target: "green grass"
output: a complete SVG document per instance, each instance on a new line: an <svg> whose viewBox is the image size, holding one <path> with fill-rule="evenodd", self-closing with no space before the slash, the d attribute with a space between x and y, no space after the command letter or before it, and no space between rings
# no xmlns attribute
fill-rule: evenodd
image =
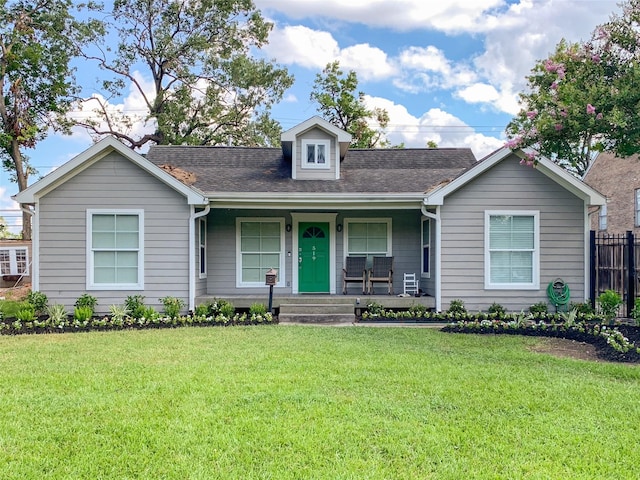
<svg viewBox="0 0 640 480"><path fill-rule="evenodd" d="M259 327L205 328L0 337L0 479L411 479L636 479L640 455L637 438L640 421L640 367L562 359L530 352L527 347L540 340L528 337L445 334L432 329L396 328L263 326Z"/></svg>

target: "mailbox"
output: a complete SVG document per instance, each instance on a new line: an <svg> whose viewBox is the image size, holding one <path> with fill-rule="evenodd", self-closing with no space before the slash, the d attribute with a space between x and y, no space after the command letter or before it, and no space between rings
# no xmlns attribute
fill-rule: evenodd
<svg viewBox="0 0 640 480"><path fill-rule="evenodd" d="M272 268L266 272L265 279L265 285L275 286L277 283L277 270L276 270Z"/></svg>

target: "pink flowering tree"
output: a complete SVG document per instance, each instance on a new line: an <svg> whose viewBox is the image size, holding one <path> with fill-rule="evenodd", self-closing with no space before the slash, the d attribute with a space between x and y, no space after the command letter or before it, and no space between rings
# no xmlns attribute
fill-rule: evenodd
<svg viewBox="0 0 640 480"><path fill-rule="evenodd" d="M538 61L527 78L528 90L520 94L521 111L507 126L508 146L512 148L530 148L551 159L581 177L597 151L610 151L623 157L640 151L640 62L640 33L638 21L640 17L640 0L631 0L624 4L623 15L615 17L595 30L590 41L582 43L569 43L564 40L558 44L555 51L549 58ZM537 158L534 153L524 163L535 163Z"/></svg>

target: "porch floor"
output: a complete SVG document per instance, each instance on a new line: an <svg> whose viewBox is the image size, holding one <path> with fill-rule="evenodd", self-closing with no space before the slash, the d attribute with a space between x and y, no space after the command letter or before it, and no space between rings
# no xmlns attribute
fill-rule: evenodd
<svg viewBox="0 0 640 480"><path fill-rule="evenodd" d="M272 307L278 313L281 305L292 306L313 305L318 314L325 310L328 315L339 305L344 307L351 306L354 313L359 314L356 309L365 308L368 303L375 302L387 309L407 309L415 305L422 305L431 309L435 308L435 298L430 296L409 296L405 297L394 295L337 295L322 294L274 295L272 301ZM211 301L223 299L229 301L237 308L249 308L252 304L261 303L268 305L269 300L268 291L263 295L205 295L196 297L196 305Z"/></svg>

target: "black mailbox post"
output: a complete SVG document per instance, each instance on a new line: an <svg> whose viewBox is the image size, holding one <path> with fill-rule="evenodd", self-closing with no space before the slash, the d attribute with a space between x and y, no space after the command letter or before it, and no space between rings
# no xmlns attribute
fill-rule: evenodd
<svg viewBox="0 0 640 480"><path fill-rule="evenodd" d="M272 313L273 288L277 281L277 270L271 268L266 272L265 277L265 284L270 287L269 294L269 298L268 313Z"/></svg>

